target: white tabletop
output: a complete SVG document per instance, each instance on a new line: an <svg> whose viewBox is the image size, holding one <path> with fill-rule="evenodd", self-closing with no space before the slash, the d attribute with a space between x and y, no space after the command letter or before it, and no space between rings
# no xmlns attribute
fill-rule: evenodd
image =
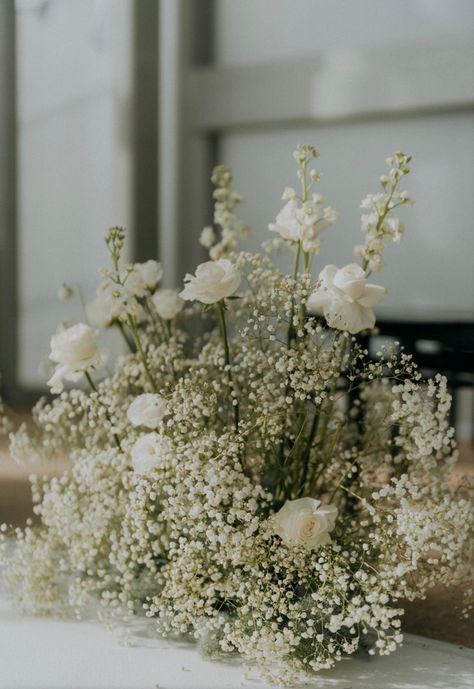
<svg viewBox="0 0 474 689"><path fill-rule="evenodd" d="M151 647L145 645L133 647L120 646L115 636L97 622L78 622L22 617L4 601L0 601L0 689L157 689L268 689L268 685L246 676L242 667L238 662L226 664L203 659L194 648L160 640ZM311 686L320 689L474 689L474 652L449 644L407 634L403 649L386 658L354 659L343 661L333 670L321 673Z"/></svg>

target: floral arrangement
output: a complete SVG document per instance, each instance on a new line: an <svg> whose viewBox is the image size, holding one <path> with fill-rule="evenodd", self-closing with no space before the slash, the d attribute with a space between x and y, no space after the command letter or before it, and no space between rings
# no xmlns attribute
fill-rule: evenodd
<svg viewBox="0 0 474 689"><path fill-rule="evenodd" d="M458 458L452 431L446 419L450 404L445 378L424 381L411 358L399 346L368 356L366 335L375 325L374 309L387 292L370 277L382 269L386 244L400 241L404 229L394 210L412 201L398 186L409 170L410 157L400 152L387 160L389 172L380 179L380 191L362 200L364 243L354 250L361 264L315 266L322 234L337 217L314 188L320 176L311 166L318 153L310 146L299 146L295 153L301 192L289 187L283 193L285 205L269 228L274 236L260 256L236 250L247 229L234 213L241 197L231 190L232 173L221 165L214 170L215 224L202 231L201 241L211 258L185 277L182 292L158 288L163 272L157 261L123 266L124 231L114 227L105 236L111 259L94 301L85 307L87 323L63 324L51 340L52 373L49 384L56 398L41 400L34 410L34 429L19 428L11 437L11 450L16 459L68 455L71 467L62 477L32 479L33 498L40 524L12 531L16 544L11 553L11 529L2 526L5 557L4 586L22 610L40 614L86 614L93 606L110 624L130 625L143 617L159 635L196 639L204 652L216 656L238 654L270 680L291 685L365 647L369 654L388 655L402 643L401 621L403 601L423 597L434 584L459 585L467 578L472 519L468 484L453 488L452 472ZM128 349L108 372L95 327L117 328ZM280 272L271 260L273 251L293 253L293 273ZM80 381L86 385L64 389L64 383Z"/></svg>

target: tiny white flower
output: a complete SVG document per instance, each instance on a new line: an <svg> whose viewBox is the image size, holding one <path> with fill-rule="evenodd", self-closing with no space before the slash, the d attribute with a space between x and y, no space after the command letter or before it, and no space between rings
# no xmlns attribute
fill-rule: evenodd
<svg viewBox="0 0 474 689"><path fill-rule="evenodd" d="M152 297L152 301L158 314L162 319L169 320L173 319L182 309L184 305L184 302L175 290L169 289L163 289L155 292L155 293Z"/></svg>
<svg viewBox="0 0 474 689"><path fill-rule="evenodd" d="M144 426L152 429L157 428L160 423L169 412L167 404L163 397L159 394L145 393L138 396L129 406L127 412L127 417L134 426Z"/></svg>
<svg viewBox="0 0 474 689"><path fill-rule="evenodd" d="M199 243L204 247L209 249L216 241L216 236L212 227L213 226L207 226L203 228L200 236Z"/></svg>
<svg viewBox="0 0 474 689"><path fill-rule="evenodd" d="M386 293L385 288L379 285L369 284L362 268L356 264L350 264L340 269L333 265L328 265L321 272L319 276L319 286L310 296L307 303L308 309L313 312L322 310L329 326L355 334L362 330L372 328L375 324L375 315L372 307L381 301Z"/></svg>
<svg viewBox="0 0 474 689"><path fill-rule="evenodd" d="M188 300L196 300L206 304L213 304L235 293L239 286L241 281L241 274L231 261L222 258L215 261L209 261L199 265L196 270L195 276L188 274L185 277L185 286L179 296L183 299Z"/></svg>
<svg viewBox="0 0 474 689"><path fill-rule="evenodd" d="M134 444L131 451L132 465L135 472L139 474L146 475L152 474L154 470L162 465L164 457L171 451L171 444L167 437L162 436L155 432L142 435Z"/></svg>
<svg viewBox="0 0 474 689"><path fill-rule="evenodd" d="M48 382L52 392L57 393L61 392L63 388L62 380L77 381L86 369L102 364L104 360L104 350L98 350L96 339L97 335L87 324L80 323L68 328L61 328L52 336L50 344L51 348L50 359L57 364L55 372Z"/></svg>
<svg viewBox="0 0 474 689"><path fill-rule="evenodd" d="M294 500L287 500L281 509L272 517L276 532L286 545L301 545L310 550L316 549L320 546L330 542L329 534L334 528L338 510L334 505L321 506L321 501L307 497Z"/></svg>
<svg viewBox="0 0 474 689"><path fill-rule="evenodd" d="M73 297L74 291L72 287L65 283L64 282L58 290L57 294L59 301L63 302L68 301Z"/></svg>

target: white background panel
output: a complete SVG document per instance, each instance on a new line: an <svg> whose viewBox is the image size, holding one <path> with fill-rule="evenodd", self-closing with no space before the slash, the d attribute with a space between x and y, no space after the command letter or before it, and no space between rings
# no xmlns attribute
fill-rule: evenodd
<svg viewBox="0 0 474 689"><path fill-rule="evenodd" d="M313 143L322 154L315 167L324 174L318 188L339 213L338 223L323 234L321 254L315 262L315 273L327 263L345 264L353 260L353 246L363 241L360 225L360 202L367 192L377 191L379 177L386 169L385 158L399 148L413 155L412 172L403 184L417 201L414 207L400 210L408 230L401 245L390 245L386 252L386 266L382 273L374 277L388 288L389 294L379 312L388 311L406 315L408 311L429 313L441 318L449 310L452 316L471 314L474 289L473 263L474 241L472 224L473 206L473 139L471 114L455 114L378 120L314 127L298 127L287 129L240 131L225 134L221 139L220 160L234 168L235 188L244 194L246 201L240 212L254 231L250 246L257 249L261 241L272 236L267 227L283 204L280 198L284 186L298 186L292 153L298 143Z"/></svg>

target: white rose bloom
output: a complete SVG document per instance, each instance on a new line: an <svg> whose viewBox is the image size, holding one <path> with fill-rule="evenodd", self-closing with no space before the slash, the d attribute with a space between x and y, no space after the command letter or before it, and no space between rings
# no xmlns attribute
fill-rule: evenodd
<svg viewBox="0 0 474 689"><path fill-rule="evenodd" d="M144 426L153 429L157 428L160 423L168 413L168 407L166 401L158 394L145 393L138 396L129 406L127 412L127 416L130 422L135 426Z"/></svg>
<svg viewBox="0 0 474 689"><path fill-rule="evenodd" d="M350 264L340 269L333 265L328 265L321 272L319 276L320 285L310 296L307 303L308 309L313 312L322 310L329 326L341 330L354 334L366 329L372 328L375 324L375 315L372 307L381 301L386 293L386 289L380 285L369 284L362 268L356 264Z"/></svg>
<svg viewBox="0 0 474 689"><path fill-rule="evenodd" d="M127 290L137 297L142 297L154 289L162 277L163 271L160 263L153 260L149 260L143 263L135 263L132 270L127 274L125 281L125 286Z"/></svg>
<svg viewBox="0 0 474 689"><path fill-rule="evenodd" d="M213 304L233 294L239 286L241 281L241 275L238 269L227 259L222 258L215 261L209 261L199 265L196 270L195 276L188 274L185 277L186 284L179 296L183 299L188 300L197 300L205 304Z"/></svg>
<svg viewBox="0 0 474 689"><path fill-rule="evenodd" d="M154 469L159 468L163 462L164 456L170 452L171 448L171 443L166 437L162 436L155 432L153 432L142 436L136 441L131 451L132 465L135 472L144 475L149 475L153 473Z"/></svg>
<svg viewBox="0 0 474 689"><path fill-rule="evenodd" d="M57 393L61 392L63 388L62 380L77 381L85 369L102 364L105 358L104 351L97 348L96 333L86 324L80 323L71 327L60 329L56 334L52 336L50 344L51 348L50 359L57 364L56 370L48 382L52 392Z"/></svg>
<svg viewBox="0 0 474 689"><path fill-rule="evenodd" d="M182 309L184 305L184 302L175 290L169 289L163 289L157 291L152 297L152 301L158 314L162 319L169 320L173 319Z"/></svg>
<svg viewBox="0 0 474 689"><path fill-rule="evenodd" d="M329 534L334 528L338 511L334 505L320 506L320 501L307 497L294 500L288 500L279 511L273 517L276 532L286 545L301 545L310 550L316 549L320 546L331 542Z"/></svg>

